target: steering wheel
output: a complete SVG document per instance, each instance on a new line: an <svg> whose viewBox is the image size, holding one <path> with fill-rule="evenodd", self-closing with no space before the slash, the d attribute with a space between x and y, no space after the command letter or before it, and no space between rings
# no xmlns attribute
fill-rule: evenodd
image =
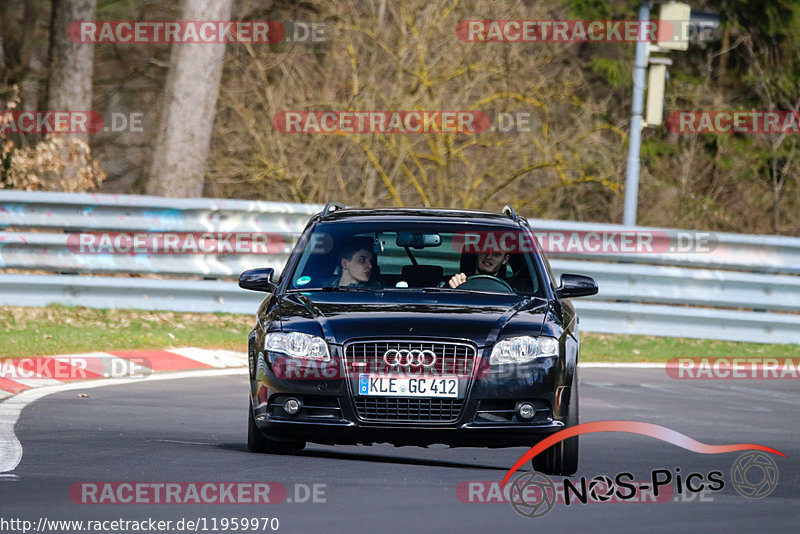
<svg viewBox="0 0 800 534"><path fill-rule="evenodd" d="M468 277L466 281L458 286L457 289L481 290L492 291L499 291L514 292L511 286L505 281L497 277L490 275L481 274Z"/></svg>

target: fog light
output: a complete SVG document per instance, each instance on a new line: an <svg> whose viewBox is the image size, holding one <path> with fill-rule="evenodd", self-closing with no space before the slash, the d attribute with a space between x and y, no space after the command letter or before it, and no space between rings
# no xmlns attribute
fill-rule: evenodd
<svg viewBox="0 0 800 534"><path fill-rule="evenodd" d="M524 419L530 419L534 417L536 411L533 405L529 403L524 403L519 406L518 411L520 417Z"/></svg>
<svg viewBox="0 0 800 534"><path fill-rule="evenodd" d="M298 399L293 398L289 398L284 402L283 408L286 413L290 415L294 415L300 411L301 405Z"/></svg>

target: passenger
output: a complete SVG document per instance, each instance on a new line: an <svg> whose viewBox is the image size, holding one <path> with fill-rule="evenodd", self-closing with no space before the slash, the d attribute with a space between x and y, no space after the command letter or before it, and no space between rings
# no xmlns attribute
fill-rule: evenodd
<svg viewBox="0 0 800 534"><path fill-rule="evenodd" d="M366 237L351 240L340 248L338 258L341 274L333 279L329 285L344 287L353 287L376 288L380 287L377 280L373 280L373 275L377 275L377 263L373 249L373 238Z"/></svg>

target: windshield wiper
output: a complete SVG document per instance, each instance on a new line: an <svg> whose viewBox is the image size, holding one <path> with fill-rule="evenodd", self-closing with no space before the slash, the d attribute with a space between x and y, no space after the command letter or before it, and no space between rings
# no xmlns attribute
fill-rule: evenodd
<svg viewBox="0 0 800 534"><path fill-rule="evenodd" d="M380 291L380 289L359 287L349 286L330 286L328 287L319 288L324 292L350 291L371 292Z"/></svg>
<svg viewBox="0 0 800 534"><path fill-rule="evenodd" d="M502 292L471 289L465 289L445 287L424 287L420 289L424 292L449 292L472 293L483 293L498 294L520 296L516 293Z"/></svg>
<svg viewBox="0 0 800 534"><path fill-rule="evenodd" d="M318 291L327 292L352 291L372 292L381 291L381 289L363 288L355 287L335 286L329 287L323 287L301 288L296 288L287 290L287 293L297 293L320 292Z"/></svg>

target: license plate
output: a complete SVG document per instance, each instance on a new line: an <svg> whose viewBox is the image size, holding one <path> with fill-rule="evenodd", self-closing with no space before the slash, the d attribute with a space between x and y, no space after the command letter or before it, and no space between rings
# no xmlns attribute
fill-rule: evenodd
<svg viewBox="0 0 800 534"><path fill-rule="evenodd" d="M399 377L380 375L359 374L359 395L425 397L439 397L458 398L458 377Z"/></svg>

